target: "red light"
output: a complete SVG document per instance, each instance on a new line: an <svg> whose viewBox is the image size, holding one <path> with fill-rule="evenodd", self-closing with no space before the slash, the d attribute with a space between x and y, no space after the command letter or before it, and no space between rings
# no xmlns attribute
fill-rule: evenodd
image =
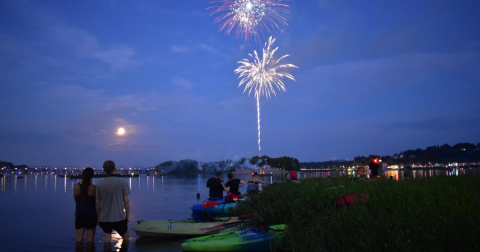
<svg viewBox="0 0 480 252"><path fill-rule="evenodd" d="M376 158L372 161L376 164L378 163L378 159Z"/></svg>

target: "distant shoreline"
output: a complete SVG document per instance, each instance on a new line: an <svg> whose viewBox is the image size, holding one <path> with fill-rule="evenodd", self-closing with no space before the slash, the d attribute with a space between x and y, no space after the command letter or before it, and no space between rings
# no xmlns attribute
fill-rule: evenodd
<svg viewBox="0 0 480 252"><path fill-rule="evenodd" d="M244 169L246 170L241 170L233 171L232 174L250 174L254 172L256 172L260 175L273 173L271 174L285 174L289 172L286 170L267 170L263 173L260 172L255 170L249 169Z"/></svg>

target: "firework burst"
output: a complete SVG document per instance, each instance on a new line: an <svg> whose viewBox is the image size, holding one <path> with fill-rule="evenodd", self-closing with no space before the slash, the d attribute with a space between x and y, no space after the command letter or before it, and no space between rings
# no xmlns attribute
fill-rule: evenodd
<svg viewBox="0 0 480 252"><path fill-rule="evenodd" d="M259 34L271 33L275 30L281 30L279 24L288 25L282 14L289 14L288 5L281 3L283 0L214 0L209 3L212 4L219 4L206 9L212 9L210 16L220 14L220 16L216 17L214 23L220 23L219 31L225 31L226 34L230 34L236 26L235 38L242 38L248 41L252 36L257 42L259 38Z"/></svg>
<svg viewBox="0 0 480 252"><path fill-rule="evenodd" d="M254 55L250 54L248 55L253 58L252 62L247 59L244 59L238 62L241 66L234 70L234 74L239 74L240 83L239 81L239 87L245 84L244 94L248 89L248 96L253 92L257 102L258 141L258 145L261 156L260 117L260 97L263 96L270 99L272 94L276 97L275 87L280 91L287 91L282 80L285 77L294 81L296 80L291 74L281 71L287 68L299 68L292 64L278 64L282 59L288 57L288 54L277 59L279 60L274 59L274 55L278 48L278 47L272 50L272 46L275 41L275 38L270 37L263 50L262 58L261 59L255 50Z"/></svg>

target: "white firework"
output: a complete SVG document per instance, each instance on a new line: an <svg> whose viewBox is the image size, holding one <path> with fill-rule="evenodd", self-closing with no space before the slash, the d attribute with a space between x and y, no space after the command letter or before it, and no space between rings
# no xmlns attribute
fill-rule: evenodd
<svg viewBox="0 0 480 252"><path fill-rule="evenodd" d="M292 64L278 64L281 60L289 56L288 54L281 57L276 60L273 56L278 49L278 47L272 50L271 48L276 39L270 37L263 50L262 58L259 57L258 53L254 50L254 55L248 54L253 58L253 62L248 59L244 59L238 62L241 66L234 70L235 74L239 74L239 80L240 78L239 87L245 84L244 94L248 89L248 96L253 92L257 102L258 139L259 150L261 154L260 119L260 97L265 96L268 100L272 94L276 96L275 86L280 91L287 92L283 80L284 77L296 81L292 74L282 71L287 68L299 68Z"/></svg>
<svg viewBox="0 0 480 252"><path fill-rule="evenodd" d="M212 9L211 15L215 15L220 14L215 19L214 23L220 23L220 31L224 30L226 34L230 34L232 30L236 29L235 33L237 38L241 37L248 41L252 36L257 42L259 39L259 34L271 33L275 30L281 30L279 25L288 25L286 18L282 16L290 13L289 6L283 3L282 0L211 0L212 6L206 9Z"/></svg>

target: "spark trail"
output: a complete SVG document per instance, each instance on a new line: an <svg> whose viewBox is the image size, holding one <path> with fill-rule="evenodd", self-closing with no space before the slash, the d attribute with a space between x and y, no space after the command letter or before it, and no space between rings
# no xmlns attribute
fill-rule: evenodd
<svg viewBox="0 0 480 252"><path fill-rule="evenodd" d="M280 91L286 92L285 86L282 80L285 77L294 81L296 79L289 73L281 71L287 68L299 68L292 64L278 64L282 59L288 57L288 54L281 57L278 60L274 59L274 55L278 48L278 47L272 50L272 46L276 39L270 37L263 50L262 58L260 58L256 50L254 51L254 55L250 54L248 55L253 58L252 62L247 59L236 62L241 65L233 71L235 74L239 74L240 81L238 87L239 87L245 84L244 94L249 89L248 95L250 95L253 89L257 104L258 139L258 145L261 156L261 142L260 119L260 97L265 96L268 100L272 94L276 97L275 87Z"/></svg>
<svg viewBox="0 0 480 252"><path fill-rule="evenodd" d="M236 28L235 35L236 38L241 38L248 40L252 37L258 42L260 33L265 37L265 33L271 33L275 30L281 31L279 24L288 25L286 19L281 15L290 13L288 5L282 3L282 0L212 0L209 4L216 5L206 8L212 10L210 16L218 14L220 15L215 18L214 23L220 23L219 32L225 30L225 34L230 34L234 28Z"/></svg>

